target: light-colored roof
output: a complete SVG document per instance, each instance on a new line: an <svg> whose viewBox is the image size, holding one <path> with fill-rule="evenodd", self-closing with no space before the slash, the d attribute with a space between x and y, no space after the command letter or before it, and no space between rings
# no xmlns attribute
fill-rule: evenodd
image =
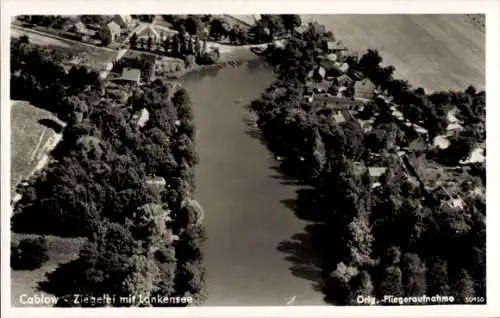
<svg viewBox="0 0 500 318"><path fill-rule="evenodd" d="M79 21L75 23L74 26L79 32L84 32L86 30L86 26L85 25L82 21Z"/></svg>
<svg viewBox="0 0 500 318"><path fill-rule="evenodd" d="M329 54L326 56L326 60L327 59L334 62L337 61L337 55L333 53Z"/></svg>
<svg viewBox="0 0 500 318"><path fill-rule="evenodd" d="M341 41L330 41L326 43L329 50L346 50L346 48L343 42Z"/></svg>
<svg viewBox="0 0 500 318"><path fill-rule="evenodd" d="M140 77L141 73L139 69L128 68L124 68L122 72L122 76L121 79L129 81L133 81L138 83L140 81Z"/></svg>
<svg viewBox="0 0 500 318"><path fill-rule="evenodd" d="M463 129L463 126L457 123L449 123L451 124L447 125L447 131L455 130L459 130Z"/></svg>
<svg viewBox="0 0 500 318"><path fill-rule="evenodd" d="M486 149L479 147L478 147L471 151L471 152L467 160L462 160L458 163L464 164L473 163L481 163L485 161L486 160L486 156L484 156L484 150Z"/></svg>
<svg viewBox="0 0 500 318"><path fill-rule="evenodd" d="M164 186L166 185L166 181L163 177L159 177L157 176L155 177L149 177L146 179L146 183L152 185L157 185Z"/></svg>
<svg viewBox="0 0 500 318"><path fill-rule="evenodd" d="M428 130L416 124L413 124L413 126L416 132L420 133L421 134L427 134L428 132Z"/></svg>
<svg viewBox="0 0 500 318"><path fill-rule="evenodd" d="M144 108L143 108L135 114L133 118L137 120L137 126L142 127L146 124L149 119L149 112Z"/></svg>
<svg viewBox="0 0 500 318"><path fill-rule="evenodd" d="M437 147L441 149L445 149L449 147L450 143L449 139L445 136L441 135L437 136L433 139L433 146Z"/></svg>
<svg viewBox="0 0 500 318"><path fill-rule="evenodd" d="M335 121L335 122L340 123L345 122L346 120L343 114L341 113L343 112L338 112L334 114L333 117Z"/></svg>
<svg viewBox="0 0 500 318"><path fill-rule="evenodd" d="M351 78L347 75L343 74L345 75L342 75L338 77L337 76L337 81L340 83L345 81L352 82L353 82L352 78Z"/></svg>
<svg viewBox="0 0 500 318"><path fill-rule="evenodd" d="M347 63L343 63L339 68L340 71L346 73L349 69L349 65Z"/></svg>
<svg viewBox="0 0 500 318"><path fill-rule="evenodd" d="M375 177L379 177L384 174L387 169L387 167L368 167L368 171L370 175L370 176Z"/></svg>
<svg viewBox="0 0 500 318"><path fill-rule="evenodd" d="M117 34L121 32L121 28L116 22L112 21L107 24L106 25L106 26L112 33Z"/></svg>

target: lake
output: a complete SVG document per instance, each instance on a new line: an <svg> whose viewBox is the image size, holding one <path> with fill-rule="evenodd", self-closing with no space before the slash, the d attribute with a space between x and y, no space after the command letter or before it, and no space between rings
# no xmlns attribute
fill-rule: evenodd
<svg viewBox="0 0 500 318"><path fill-rule="evenodd" d="M296 185L286 185L274 169L275 163L266 147L248 133L249 128L244 121L246 111L244 107L261 94L274 80L274 74L260 63L250 62L237 67L230 67L202 74L191 74L181 82L189 92L194 104L194 118L197 129L196 146L200 159L196 172L197 187L196 198L204 208L205 214L203 222L207 229L208 239L204 249L208 295L207 306L221 306L284 305L295 296L294 305L324 305L322 293L313 289L315 270L304 264L301 255L304 244L294 241L292 237L300 239L306 222L302 221L283 203L296 197ZM283 252L277 250L281 243Z"/></svg>

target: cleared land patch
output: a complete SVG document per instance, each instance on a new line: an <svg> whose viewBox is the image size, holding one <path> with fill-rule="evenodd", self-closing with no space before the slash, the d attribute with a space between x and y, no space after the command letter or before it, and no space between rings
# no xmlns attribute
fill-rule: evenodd
<svg viewBox="0 0 500 318"><path fill-rule="evenodd" d="M112 62L117 55L118 51L114 50L90 46L91 45L78 44L78 42L72 41L67 41L63 39L59 39L49 36L45 36L39 33L25 31L13 28L10 35L14 38L18 38L23 35L28 35L30 43L37 45L50 47L70 54L75 57L65 63L68 65L85 66L96 71L105 70L109 63Z"/></svg>
<svg viewBox="0 0 500 318"><path fill-rule="evenodd" d="M11 101L11 189L14 190L16 184L29 175L36 167L38 163L47 153L47 146L56 134L54 130L43 124L43 120L58 120L53 114L45 110L36 107L25 101Z"/></svg>
<svg viewBox="0 0 500 318"><path fill-rule="evenodd" d="M36 294L40 295L38 284L45 280L45 275L55 270L58 265L66 263L77 258L80 250L85 241L84 239L78 238L62 238L54 236L46 236L48 247L48 253L49 259L41 268L31 271L11 271L11 302L12 306L26 306L19 301L22 294L32 296ZM25 238L35 238L39 235L12 233L11 238L12 242L17 244L21 240Z"/></svg>

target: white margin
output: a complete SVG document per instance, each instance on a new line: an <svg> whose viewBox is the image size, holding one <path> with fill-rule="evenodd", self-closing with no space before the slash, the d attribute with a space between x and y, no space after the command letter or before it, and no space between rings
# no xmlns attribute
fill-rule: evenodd
<svg viewBox="0 0 500 318"><path fill-rule="evenodd" d="M500 83L499 72L499 2L495 0L359 0L213 0L170 1L166 0L139 0L135 1L123 0L3 0L1 14L1 62L1 95L2 99L1 114L1 203L2 211L1 234L2 271L1 275L2 297L2 317L9 317L137 317L235 317L239 316L252 317L286 317L379 316L384 317L407 316L442 316L461 317L500 316L500 296L499 289L500 281L498 220L500 208L495 186L499 171L499 152L496 147L496 139L500 137L499 88ZM486 50L487 125L487 211L487 292L489 303L483 306L454 306L346 307L207 307L172 309L122 309L90 309L10 308L10 268L8 256L10 248L10 168L10 139L9 62L10 16L18 14L64 14L92 13L99 14L134 13L228 13L239 14L263 12L270 13L365 13L487 13Z"/></svg>

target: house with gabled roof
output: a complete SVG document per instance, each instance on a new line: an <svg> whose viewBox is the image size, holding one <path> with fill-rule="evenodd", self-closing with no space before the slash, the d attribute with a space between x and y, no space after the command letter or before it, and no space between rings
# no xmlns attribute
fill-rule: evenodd
<svg viewBox="0 0 500 318"><path fill-rule="evenodd" d="M114 22L118 24L121 28L129 30L133 27L134 23L134 21L130 15L115 15L112 20Z"/></svg>
<svg viewBox="0 0 500 318"><path fill-rule="evenodd" d="M119 25L115 22L111 21L100 29L98 34L103 43L107 43L108 44L113 42L117 40L119 37L121 33L121 29Z"/></svg>

